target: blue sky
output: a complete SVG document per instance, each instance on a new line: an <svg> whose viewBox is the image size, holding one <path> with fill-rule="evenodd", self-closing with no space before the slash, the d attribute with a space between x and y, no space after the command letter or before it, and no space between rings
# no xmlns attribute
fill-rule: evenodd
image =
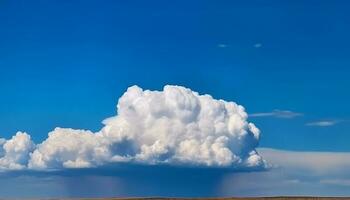
<svg viewBox="0 0 350 200"><path fill-rule="evenodd" d="M350 95L347 91L350 84L349 73L350 27L347 1L248 1L178 1L174 2L156 1L73 1L13 1L1 0L0 5L0 137L9 139L18 131L27 131L36 144L48 138L46 134L58 126L98 131L103 127L101 120L116 114L116 103L129 86L137 85L145 89L160 90L167 84L184 86L202 94L210 94L215 98L239 103L253 116L248 119L261 129L260 147L292 151L349 152L350 106ZM288 111L299 115L282 118L276 110ZM343 194L341 189L336 194Z"/></svg>

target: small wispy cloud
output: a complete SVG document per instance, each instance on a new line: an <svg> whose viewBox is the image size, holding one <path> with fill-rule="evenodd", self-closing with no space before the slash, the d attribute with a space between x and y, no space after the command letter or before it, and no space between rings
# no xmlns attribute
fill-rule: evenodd
<svg viewBox="0 0 350 200"><path fill-rule="evenodd" d="M262 44L261 43L258 43L254 44L254 47L257 48L261 48L262 46Z"/></svg>
<svg viewBox="0 0 350 200"><path fill-rule="evenodd" d="M276 109L270 112L267 112L255 113L248 115L251 117L268 117L285 118L293 118L298 117L304 115L301 113L295 112L287 110L280 110Z"/></svg>
<svg viewBox="0 0 350 200"><path fill-rule="evenodd" d="M313 126L324 127L333 126L341 122L340 120L324 120L320 121L315 121L307 123L306 122L306 126Z"/></svg>
<svg viewBox="0 0 350 200"><path fill-rule="evenodd" d="M221 43L217 45L217 47L222 48L226 48L230 45L227 44Z"/></svg>

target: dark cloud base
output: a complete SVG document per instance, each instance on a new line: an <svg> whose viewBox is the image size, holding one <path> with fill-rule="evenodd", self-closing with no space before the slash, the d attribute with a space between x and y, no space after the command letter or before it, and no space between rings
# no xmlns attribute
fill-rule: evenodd
<svg viewBox="0 0 350 200"><path fill-rule="evenodd" d="M234 173L243 172L228 168L184 167L169 166L165 165L158 166L127 164L120 164L106 166L102 168L88 169L71 169L59 171L44 172L38 171L18 171L8 172L0 175L0 184L6 186L0 188L1 197L140 197L213 197L222 196L221 191L219 187L225 176ZM25 188L20 194L15 191L15 184L19 188Z"/></svg>

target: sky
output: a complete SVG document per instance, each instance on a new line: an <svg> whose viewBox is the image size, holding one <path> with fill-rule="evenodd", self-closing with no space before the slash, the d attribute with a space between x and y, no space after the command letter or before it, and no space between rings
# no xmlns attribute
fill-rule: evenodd
<svg viewBox="0 0 350 200"><path fill-rule="evenodd" d="M18 189L22 190L21 197L138 196L254 196L297 195L344 196L349 195L350 175L345 169L350 165L347 160L350 155L349 135L350 125L349 108L350 94L346 91L350 85L350 73L348 53L350 49L348 1L178 1L174 2L156 1L17 1L0 0L0 139L0 146L10 140L18 131L27 132L17 137L25 142L19 157L14 156L17 152L0 148L0 168L5 165L0 185L0 197L18 197ZM180 149L181 141L188 140L190 147L196 147L196 141L192 141L187 128L199 106L214 116L200 116L197 125L202 134L198 139L212 145L227 145L230 152L243 162L227 159L227 151L210 151L212 156L201 155L197 163L190 162L193 151ZM103 149L110 145L98 140L97 144L93 143L96 134L107 140L117 141L118 145L108 152L123 151L120 157L107 157L118 161L109 166L104 157L96 157L96 146ZM220 126L205 120L222 119L219 110L230 115L223 117L233 135L227 144L219 138L227 133L220 130L210 142L207 136L213 134L206 125ZM130 159L138 162L125 161L130 141L118 138L117 129L124 126L119 118L137 127L135 133L123 130L133 145L138 144L141 152ZM50 131L61 141L77 141L72 144L84 144L87 150L83 152L68 146L66 154L58 153L61 144L48 136ZM241 131L251 133L238 148L235 137ZM161 136L160 141L171 142L173 146L146 146L150 143L156 144L157 138L153 133ZM28 157L37 149L36 158L52 152L44 163ZM165 104L158 103L164 98L180 106L173 110ZM139 128L140 121L147 121L148 117L155 118L151 125ZM244 110L229 107L229 101L244 106ZM260 129L259 134L250 127L247 123L253 123ZM10 166L15 163L22 169L8 170ZM82 178L87 179L83 185L75 186ZM145 104L134 103L135 95ZM215 107L217 99L222 99L221 107ZM48 172L40 169L52 168L60 171ZM128 110L129 106L135 106L135 113ZM165 161L161 150L168 151ZM195 183L196 187L191 190L185 189ZM238 117L235 122L230 122L231 116ZM71 169L81 165L88 169ZM204 94L212 95L212 99L205 99ZM203 152L205 143L196 150ZM172 120L163 122L162 115ZM141 189L141 183L146 184L150 187ZM183 87L163 87L167 85L175 85ZM171 166L158 164L166 161ZM34 189L45 187L45 192ZM301 162L309 157L310 163ZM183 124L176 124L179 119ZM71 129L54 129L58 127Z"/></svg>

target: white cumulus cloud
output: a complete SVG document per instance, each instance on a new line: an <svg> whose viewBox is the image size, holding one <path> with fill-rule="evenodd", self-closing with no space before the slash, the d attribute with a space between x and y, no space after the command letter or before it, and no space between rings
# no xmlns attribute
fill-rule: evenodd
<svg viewBox="0 0 350 200"><path fill-rule="evenodd" d="M209 95L201 95L184 87L167 85L162 91L156 91L144 90L137 86L131 86L119 99L117 107L117 115L103 121L104 127L99 131L94 133L88 130L77 130L66 128L57 128L48 134L48 138L41 143L36 145L30 140L30 136L25 133L18 133L10 140L0 139L0 166L2 170L15 169L53 170L67 168L87 168L100 166L111 163L125 162L149 164L159 164L220 167L230 167L239 169L260 168L265 166L265 162L255 149L258 145L260 131L255 125L247 121L248 116L243 106L222 100L217 100Z"/></svg>
<svg viewBox="0 0 350 200"><path fill-rule="evenodd" d="M30 153L34 148L34 144L31 140L30 135L26 134L28 133L17 132L15 136L8 140L0 139L0 170L13 169L22 169L26 168L26 164L29 158Z"/></svg>

